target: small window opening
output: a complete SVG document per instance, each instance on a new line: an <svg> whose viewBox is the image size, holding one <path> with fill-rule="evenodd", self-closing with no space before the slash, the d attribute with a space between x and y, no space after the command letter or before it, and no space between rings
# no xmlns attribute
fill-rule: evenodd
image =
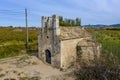
<svg viewBox="0 0 120 80"><path fill-rule="evenodd" d="M49 38L47 35L47 40Z"/></svg>

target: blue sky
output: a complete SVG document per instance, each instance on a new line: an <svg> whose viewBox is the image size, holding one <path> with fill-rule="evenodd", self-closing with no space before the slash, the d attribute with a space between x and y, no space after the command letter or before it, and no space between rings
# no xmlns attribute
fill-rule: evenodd
<svg viewBox="0 0 120 80"><path fill-rule="evenodd" d="M93 24L108 24L106 25L120 23L120 0L0 0L0 25L7 25L20 26L24 26L25 24L25 20L24 9L27 8L28 10L28 25L31 26L40 26L41 24L41 16L51 16L53 14L57 14L62 16L66 18L73 18L73 19L77 17L81 18L82 22L82 25Z"/></svg>

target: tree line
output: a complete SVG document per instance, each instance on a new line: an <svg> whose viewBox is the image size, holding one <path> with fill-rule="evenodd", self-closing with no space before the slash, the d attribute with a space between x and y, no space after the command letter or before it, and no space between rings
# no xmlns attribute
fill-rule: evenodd
<svg viewBox="0 0 120 80"><path fill-rule="evenodd" d="M62 26L81 26L81 19L77 17L76 19L69 19L65 18L65 20L61 15L59 18L59 25Z"/></svg>

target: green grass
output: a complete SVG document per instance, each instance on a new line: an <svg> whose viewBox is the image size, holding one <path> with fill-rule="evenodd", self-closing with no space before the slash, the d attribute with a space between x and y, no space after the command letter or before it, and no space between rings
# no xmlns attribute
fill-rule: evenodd
<svg viewBox="0 0 120 80"><path fill-rule="evenodd" d="M101 43L102 47L102 53L112 53L112 54L120 56L120 29L115 30L113 29L102 29L88 28L87 30L92 34L94 39L98 42Z"/></svg>
<svg viewBox="0 0 120 80"><path fill-rule="evenodd" d="M0 28L0 59L10 57L21 55L26 54L26 45L25 47L26 43L26 29L24 28ZM37 47L38 41L37 41L38 39L39 29L35 28L29 28L29 51L37 51Z"/></svg>

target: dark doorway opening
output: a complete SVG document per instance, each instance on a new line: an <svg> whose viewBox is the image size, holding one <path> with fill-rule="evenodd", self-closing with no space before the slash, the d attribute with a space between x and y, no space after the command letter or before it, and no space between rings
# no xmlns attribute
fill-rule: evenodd
<svg viewBox="0 0 120 80"><path fill-rule="evenodd" d="M50 64L51 64L51 54L49 50L46 50L45 52L46 58L46 62Z"/></svg>

